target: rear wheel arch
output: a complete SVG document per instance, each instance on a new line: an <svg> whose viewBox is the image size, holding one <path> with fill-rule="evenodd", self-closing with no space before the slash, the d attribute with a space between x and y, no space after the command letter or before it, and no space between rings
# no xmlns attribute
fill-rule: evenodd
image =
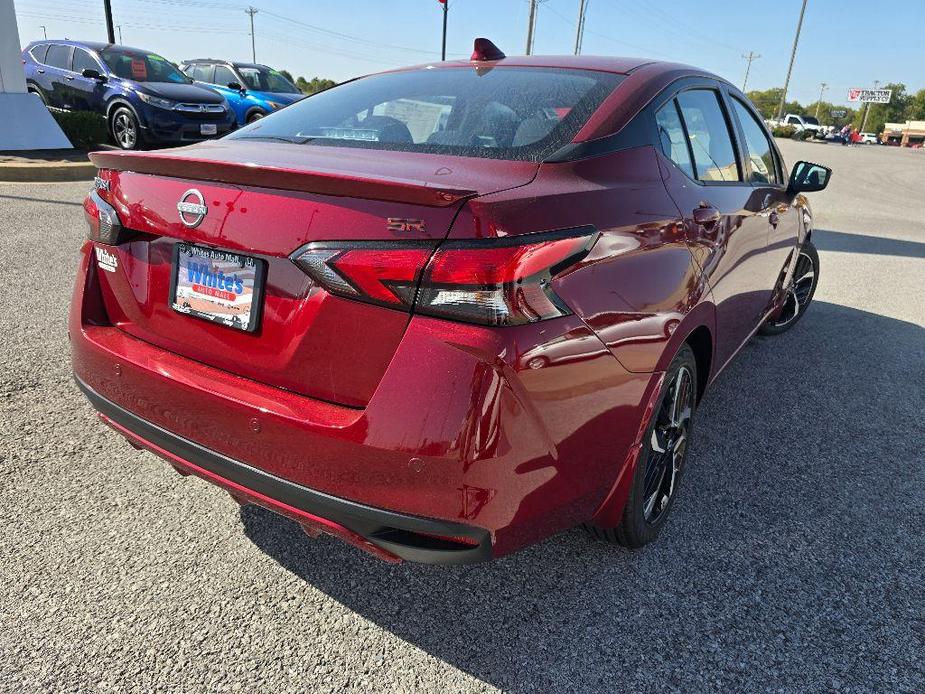
<svg viewBox="0 0 925 694"><path fill-rule="evenodd" d="M687 336L685 343L690 346L694 354L697 367L697 403L701 400L708 384L713 356L713 336L709 328L705 325L700 325Z"/></svg>

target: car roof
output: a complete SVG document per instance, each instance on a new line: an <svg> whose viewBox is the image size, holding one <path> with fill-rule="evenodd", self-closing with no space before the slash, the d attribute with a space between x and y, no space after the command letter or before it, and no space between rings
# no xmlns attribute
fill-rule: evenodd
<svg viewBox="0 0 925 694"><path fill-rule="evenodd" d="M529 56L510 56L498 60L480 61L476 64L488 66L547 67L593 70L602 71L626 75L644 66L661 63L653 59L631 57L580 55L531 55ZM409 69L424 67L457 67L461 65L472 66L475 62L468 60L459 60L417 65ZM676 63L663 63L667 66L678 68Z"/></svg>
<svg viewBox="0 0 925 694"><path fill-rule="evenodd" d="M44 39L31 42L29 46L44 44L56 44L73 46L85 48L98 52L110 48L115 48L131 52L146 53L152 53L152 51L145 49L117 44L90 41L86 41L66 39Z"/></svg>

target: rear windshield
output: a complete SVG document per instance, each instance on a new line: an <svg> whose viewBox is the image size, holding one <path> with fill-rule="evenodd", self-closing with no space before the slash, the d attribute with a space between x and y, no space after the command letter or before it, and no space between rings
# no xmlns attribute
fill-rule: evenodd
<svg viewBox="0 0 925 694"><path fill-rule="evenodd" d="M485 69L467 68L425 69L376 75L356 80L314 95L233 133L229 138L279 140L304 144L448 154L501 159L539 161L567 143L624 76L603 72L549 68L497 67Z"/></svg>
<svg viewBox="0 0 925 694"><path fill-rule="evenodd" d="M164 58L155 54L116 48L109 48L100 52L101 57L113 73L121 78L138 82L192 83L190 79L175 66Z"/></svg>

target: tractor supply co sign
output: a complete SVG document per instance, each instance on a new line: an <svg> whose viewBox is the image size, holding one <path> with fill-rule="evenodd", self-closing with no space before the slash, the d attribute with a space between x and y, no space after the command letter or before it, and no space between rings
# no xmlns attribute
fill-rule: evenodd
<svg viewBox="0 0 925 694"><path fill-rule="evenodd" d="M848 102L876 103L889 103L891 99L892 90L888 89L878 89L850 88L848 91Z"/></svg>

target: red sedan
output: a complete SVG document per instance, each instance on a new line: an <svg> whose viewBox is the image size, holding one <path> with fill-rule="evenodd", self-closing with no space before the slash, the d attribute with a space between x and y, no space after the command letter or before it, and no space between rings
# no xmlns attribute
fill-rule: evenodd
<svg viewBox="0 0 925 694"><path fill-rule="evenodd" d="M824 189L831 171L799 161L790 174L754 107L733 84L694 67L621 58L506 56L480 39L472 59L393 71L354 80L283 109L220 140L167 151L92 154L100 173L84 207L89 225L71 309L70 332L75 379L103 420L134 444L230 491L241 503L256 503L298 520L310 534L330 533L384 559L458 564L501 556L580 523L604 540L639 548L659 535L677 497L696 408L709 385L755 332L780 333L799 321L813 297L820 269L805 192Z"/></svg>

